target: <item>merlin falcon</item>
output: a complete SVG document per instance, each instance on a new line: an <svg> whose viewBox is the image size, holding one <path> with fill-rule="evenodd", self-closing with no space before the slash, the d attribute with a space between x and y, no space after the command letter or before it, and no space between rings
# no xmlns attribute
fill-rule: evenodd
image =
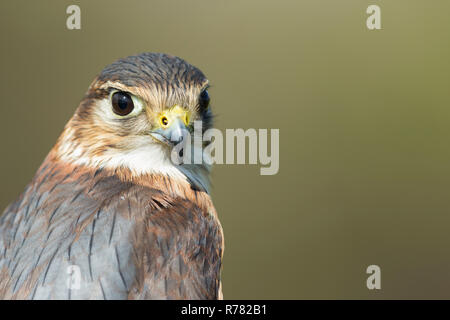
<svg viewBox="0 0 450 320"><path fill-rule="evenodd" d="M182 140L182 132L193 132L193 121L201 121L203 132L212 127L213 118L208 91L208 80L200 70L178 57L156 53L144 53L118 60L105 68L92 83L76 111L33 178L18 199L7 207L0 219L0 299L222 299L222 293L220 277L224 243L222 228L210 196L209 167L206 163L194 164L175 164L170 156L176 143Z"/></svg>

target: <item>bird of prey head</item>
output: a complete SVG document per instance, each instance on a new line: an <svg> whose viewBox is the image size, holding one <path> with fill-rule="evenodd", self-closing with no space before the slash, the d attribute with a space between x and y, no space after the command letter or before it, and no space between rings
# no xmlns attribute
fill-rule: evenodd
<svg viewBox="0 0 450 320"><path fill-rule="evenodd" d="M84 98L55 145L19 198L8 207L0 218L0 299L216 299L222 297L220 274L224 243L222 229L208 190L208 166L204 164L177 164L172 161L171 150L183 137L183 131L192 132L194 121L200 120L204 131L212 126L212 114L209 106L208 81L201 71L179 58L163 54L145 53L122 59L106 67L91 84Z"/></svg>
<svg viewBox="0 0 450 320"><path fill-rule="evenodd" d="M208 81L200 70L179 58L165 54L146 53L121 59L106 67L90 86L85 97L73 117L67 125L54 150L57 157L74 164L118 170L128 170L131 175L162 174L179 179L186 179L196 188L207 191L209 184L208 177L209 169L207 165L177 165L172 162L170 154L172 146L181 140L183 132L192 132L194 121L201 120L203 132L212 126L212 113L209 106Z"/></svg>

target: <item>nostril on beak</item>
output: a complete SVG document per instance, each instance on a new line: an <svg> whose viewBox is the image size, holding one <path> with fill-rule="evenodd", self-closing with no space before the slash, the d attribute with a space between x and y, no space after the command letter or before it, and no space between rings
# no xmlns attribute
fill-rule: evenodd
<svg viewBox="0 0 450 320"><path fill-rule="evenodd" d="M163 116L160 118L160 122L161 124L164 128L168 126L169 122L168 118L165 116Z"/></svg>

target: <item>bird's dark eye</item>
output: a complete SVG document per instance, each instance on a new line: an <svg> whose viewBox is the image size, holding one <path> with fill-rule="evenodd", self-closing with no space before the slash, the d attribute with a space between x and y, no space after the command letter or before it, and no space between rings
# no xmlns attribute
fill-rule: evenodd
<svg viewBox="0 0 450 320"><path fill-rule="evenodd" d="M132 99L128 93L124 92L117 92L112 95L112 104L114 113L121 116L125 116L129 114L133 111L134 107L134 104Z"/></svg>
<svg viewBox="0 0 450 320"><path fill-rule="evenodd" d="M202 91L199 97L199 106L201 111L202 111L206 110L209 106L210 100L210 98L207 90L203 90L205 91Z"/></svg>

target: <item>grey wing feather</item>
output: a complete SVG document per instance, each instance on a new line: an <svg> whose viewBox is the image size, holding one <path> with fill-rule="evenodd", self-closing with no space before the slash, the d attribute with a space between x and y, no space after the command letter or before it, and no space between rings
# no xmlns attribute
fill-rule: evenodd
<svg viewBox="0 0 450 320"><path fill-rule="evenodd" d="M134 265L129 263L132 252L131 244L126 237L134 224L120 213L120 193L128 186L109 180L105 180L97 185L96 189L89 192L83 183L64 183L48 189L45 183L38 188L34 187L25 191L24 196L6 210L0 222L0 298L35 299L126 299L134 277ZM102 199L96 196L103 193Z"/></svg>
<svg viewBox="0 0 450 320"><path fill-rule="evenodd" d="M160 191L124 183L113 177L99 179L93 187L86 188L92 176L84 176L77 182L52 183L46 182L28 187L20 198L6 210L0 221L0 298L9 299L217 299L220 283L221 233L215 220L204 214L192 203L178 199L161 207L162 200L152 207L152 198L161 196Z"/></svg>

